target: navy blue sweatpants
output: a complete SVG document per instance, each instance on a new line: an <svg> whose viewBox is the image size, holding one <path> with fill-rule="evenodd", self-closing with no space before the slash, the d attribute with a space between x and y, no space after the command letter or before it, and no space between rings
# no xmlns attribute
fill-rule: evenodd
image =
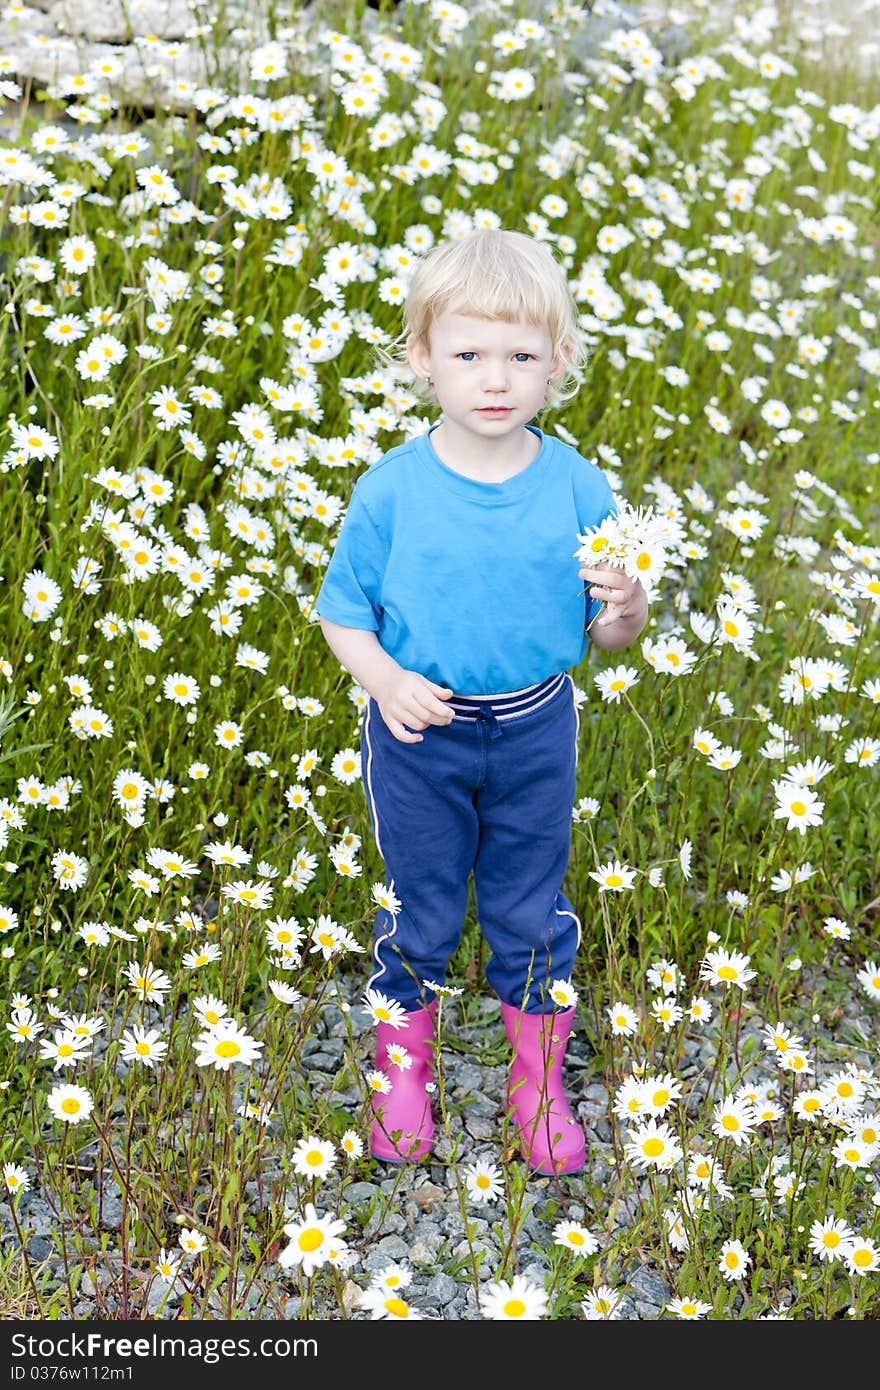
<svg viewBox="0 0 880 1390"><path fill-rule="evenodd" d="M569 980L581 934L581 922L561 887L569 861L577 750L577 716L571 676L563 672L523 691L487 697L453 696L446 702L456 713L448 726L427 725L420 743L404 743L392 737L373 698L369 698L361 728L361 764L372 828L390 886L403 905L396 916L381 908L375 921L374 970L368 985L412 1010L435 995L423 981L445 984L448 960L460 943L472 873L477 918L491 952L486 969L486 980L502 1001L533 1012L550 1012L553 1006L545 996L555 979Z"/></svg>

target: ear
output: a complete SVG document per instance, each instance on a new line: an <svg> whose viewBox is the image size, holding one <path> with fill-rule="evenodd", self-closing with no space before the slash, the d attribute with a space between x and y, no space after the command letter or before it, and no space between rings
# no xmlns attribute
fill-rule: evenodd
<svg viewBox="0 0 880 1390"><path fill-rule="evenodd" d="M405 346L408 362L417 376L422 377L430 375L430 364L428 346L421 340L411 335L407 338Z"/></svg>
<svg viewBox="0 0 880 1390"><path fill-rule="evenodd" d="M571 357L571 352L569 348L563 346L554 356L551 363L550 374L550 380L558 379L563 376L569 368Z"/></svg>

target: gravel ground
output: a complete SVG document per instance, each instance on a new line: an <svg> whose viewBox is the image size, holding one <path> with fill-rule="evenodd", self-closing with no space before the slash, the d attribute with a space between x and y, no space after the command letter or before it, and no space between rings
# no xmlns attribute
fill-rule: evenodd
<svg viewBox="0 0 880 1390"><path fill-rule="evenodd" d="M330 1211L347 1221L346 1239L360 1258L345 1277L343 1300L349 1313L358 1318L359 1293L372 1273L392 1261L409 1264L415 1272L406 1297L424 1318L459 1321L479 1318L470 1272L473 1253L481 1254L478 1277L483 1284L497 1274L510 1230L503 1198L493 1204L466 1202L471 1244L467 1240L458 1188L462 1166L478 1159L501 1162L501 1099L506 1082L508 1052L497 1045L503 1034L498 1001L489 996L468 1009L469 1023L459 1021L455 1001L447 1002L442 1054L447 1126L439 1126L434 1158L413 1166L358 1163L357 1181L328 1178L319 1190L319 1211ZM610 1116L612 1099L589 1041L589 1025L580 1012L566 1060L566 1089L588 1139L588 1173L561 1179L529 1177L516 1241L519 1271L544 1281L554 1224L562 1218L580 1221L596 1232L628 1226L639 1208L632 1175L612 1214L605 1198L615 1166ZM880 1014L855 979L853 964L840 957L827 977L819 980L812 1006L819 1024L782 1012L789 1026L817 1044L818 1067L811 1084L852 1062L872 1071L878 1054ZM331 1006L299 1062L315 1097L331 1086L343 1061L348 1026L362 1011L352 1007L348 1022ZM657 1320L674 1292L656 1268L637 1264L618 1271L613 1286L626 1290L618 1316L632 1320ZM37 1188L20 1196L18 1209L31 1261L47 1264L61 1283L63 1276L52 1206ZM96 1257L92 1271L82 1275L74 1308L75 1320L119 1316L118 1272L112 1256ZM265 1301L261 1282L241 1296L239 1316L270 1319L302 1317L297 1276L274 1265L266 1271L276 1297ZM707 1111L707 1084L716 1049L713 1029L687 1042L673 1072L684 1084L689 1114ZM156 1320L178 1316L180 1296L155 1279L143 1293L143 1275L132 1275L133 1316ZM746 995L741 1032L742 1046L755 1039L755 1063L747 1074L750 1082L780 1075L767 1063L760 1036L764 1023L777 1021L751 1012ZM101 1227L113 1252L123 1216L120 1188L112 1181L103 1192ZM340 1318L338 1295L320 1294L306 1312L310 1319ZM0 1207L4 1248L18 1247L8 1204ZM360 1061L368 1066L373 1030L366 1024L357 1038ZM334 1097L355 1115L360 1101L355 1085ZM254 1210L261 1206L261 1193L250 1183L244 1197ZM814 987L804 971L799 998L809 1001ZM212 1302L219 1319L227 1316L220 1292ZM264 1168L264 1192L274 1175L271 1159ZM726 1090L744 1078L730 1070ZM488 1066L474 1060L488 1055L502 1059Z"/></svg>

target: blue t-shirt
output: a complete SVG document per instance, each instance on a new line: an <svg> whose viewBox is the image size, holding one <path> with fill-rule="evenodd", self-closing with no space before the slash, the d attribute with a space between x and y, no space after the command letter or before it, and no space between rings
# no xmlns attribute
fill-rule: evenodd
<svg viewBox="0 0 880 1390"><path fill-rule="evenodd" d="M492 694L521 689L578 663L586 652L585 624L601 605L585 594L575 554L580 533L616 511L611 488L601 469L559 438L527 426L542 442L538 455L520 472L502 483L479 482L444 465L429 439L434 427L388 451L358 478L316 600L316 612L337 624L376 631L381 645L400 665L463 694Z"/></svg>

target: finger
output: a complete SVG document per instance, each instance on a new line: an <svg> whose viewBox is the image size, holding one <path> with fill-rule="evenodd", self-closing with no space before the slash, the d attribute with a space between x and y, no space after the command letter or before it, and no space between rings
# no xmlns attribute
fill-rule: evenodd
<svg viewBox="0 0 880 1390"><path fill-rule="evenodd" d="M596 626L606 626L631 616L631 612L626 601L626 596L622 596L615 600L608 600L606 608L601 619L597 621Z"/></svg>
<svg viewBox="0 0 880 1390"><path fill-rule="evenodd" d="M435 724L439 722L444 724L450 722L453 716L453 712L450 708L439 701L431 701L426 711L426 716Z"/></svg>
<svg viewBox="0 0 880 1390"><path fill-rule="evenodd" d="M417 702L419 713L426 723L436 724L449 722L452 712L444 705L427 694L417 698Z"/></svg>
<svg viewBox="0 0 880 1390"><path fill-rule="evenodd" d="M440 699L448 699L454 693L452 689L435 683L426 678L424 678L433 693Z"/></svg>
<svg viewBox="0 0 880 1390"><path fill-rule="evenodd" d="M413 733L407 730L404 725L396 721L392 721L388 726L390 731L397 740L406 743L415 743L423 741L423 736L419 733Z"/></svg>

